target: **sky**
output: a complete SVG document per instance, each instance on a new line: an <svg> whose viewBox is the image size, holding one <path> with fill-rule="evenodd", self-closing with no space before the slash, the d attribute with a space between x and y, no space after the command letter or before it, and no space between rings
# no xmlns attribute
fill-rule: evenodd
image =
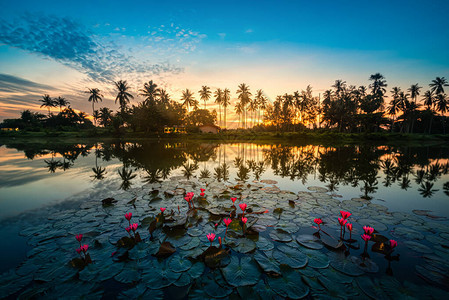
<svg viewBox="0 0 449 300"><path fill-rule="evenodd" d="M412 84L419 83L425 91L436 76L449 78L449 17L449 0L422 1L282 1L125 1L108 0L68 1L0 0L0 120L17 117L25 108L45 113L45 108L40 108L39 99L45 94L55 97L62 96L69 100L73 108L91 113L91 105L85 92L89 88L99 88L105 97L98 107L106 106L116 110L114 80L127 80L135 97L132 103L144 100L138 94L144 83L153 80L161 87L166 88L175 100L179 99L181 91L186 88L197 92L203 84L215 88L230 88L234 100L238 84L245 82L253 92L261 88L270 100L278 95L304 89L310 84L317 95L330 87L337 78L354 85L369 85L369 75L379 72L385 76L389 89L395 85L406 89ZM210 100L209 109L217 108Z"/></svg>

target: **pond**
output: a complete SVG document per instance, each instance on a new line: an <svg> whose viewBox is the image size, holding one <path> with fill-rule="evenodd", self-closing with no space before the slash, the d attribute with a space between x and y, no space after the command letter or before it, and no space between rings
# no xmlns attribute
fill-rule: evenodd
<svg viewBox="0 0 449 300"><path fill-rule="evenodd" d="M357 145L334 145L279 143L184 142L144 140L137 142L102 142L80 141L76 143L48 141L38 143L14 141L5 142L0 148L0 237L3 241L0 253L0 297L49 298L67 297L118 298L182 299L193 298L248 298L257 294L262 298L318 298L322 297L363 298L440 298L447 294L449 278L449 149L448 145L418 146L361 144Z"/></svg>

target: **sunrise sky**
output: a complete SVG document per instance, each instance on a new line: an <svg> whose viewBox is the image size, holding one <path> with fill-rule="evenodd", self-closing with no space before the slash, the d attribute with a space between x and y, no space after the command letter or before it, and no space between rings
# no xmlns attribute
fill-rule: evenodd
<svg viewBox="0 0 449 300"><path fill-rule="evenodd" d="M384 75L388 84L388 92L394 85L407 89L411 84L418 83L426 90L431 80L437 76L449 78L449 17L449 1L183 1L131 1L101 0L79 1L17 1L1 1L0 22L0 119L15 117L24 109L40 110L38 101L43 94L66 97L74 108L91 113L91 106L84 91L96 87L103 91L105 98L97 107L106 106L117 110L112 82L121 79L129 81L135 96L145 81L152 80L169 91L173 99L179 99L181 89L188 88L196 92L204 85L214 88L230 88L234 98L237 85L244 82L253 90L262 89L271 100L277 95L304 89L309 83L317 94L329 88L337 78L346 80L348 84L369 85L369 75L379 72ZM137 96L132 103L144 100Z"/></svg>

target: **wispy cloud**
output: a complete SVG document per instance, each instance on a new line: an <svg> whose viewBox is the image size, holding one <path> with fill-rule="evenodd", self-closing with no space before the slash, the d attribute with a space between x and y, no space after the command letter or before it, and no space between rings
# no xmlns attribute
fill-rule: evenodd
<svg viewBox="0 0 449 300"><path fill-rule="evenodd" d="M0 42L10 46L16 47L52 59L86 74L92 79L99 82L109 82L124 74L132 73L149 74L178 73L183 69L167 63L153 63L147 60L137 59L112 42L95 35L83 26L70 19L53 16L38 16L29 14L22 19L10 22L0 19ZM189 42L184 36L184 41L188 50L193 46ZM195 33L183 33L194 37Z"/></svg>
<svg viewBox="0 0 449 300"><path fill-rule="evenodd" d="M12 75L4 74L0 74L0 92L7 93L43 93L49 90L53 90L54 88L47 85L38 83L31 81L18 77Z"/></svg>

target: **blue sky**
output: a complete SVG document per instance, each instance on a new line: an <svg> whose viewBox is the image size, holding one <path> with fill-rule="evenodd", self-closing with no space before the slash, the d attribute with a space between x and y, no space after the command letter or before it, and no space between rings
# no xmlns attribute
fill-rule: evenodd
<svg viewBox="0 0 449 300"><path fill-rule="evenodd" d="M44 91L56 97L62 95L70 99L74 108L90 111L84 92L88 87L98 87L104 91L105 98L102 104L114 109L112 80L124 79L130 82L135 94L145 81L152 79L168 89L176 100L182 89L188 88L197 91L204 84L214 87L230 88L234 93L239 83L245 82L254 90L262 88L272 100L278 94L303 89L310 83L317 93L329 88L336 79L342 79L353 85L368 85L368 75L379 72L385 76L390 87L399 86L405 88L416 82L427 88L429 82L437 76L449 77L449 47L448 22L449 1L368 1L159 1L117 1L113 0L69 1L1 1L0 26L0 77L0 119L13 116L25 107L38 108L38 100ZM7 88L18 83L25 87L21 93ZM29 82L31 86L46 86L32 91L24 82Z"/></svg>

